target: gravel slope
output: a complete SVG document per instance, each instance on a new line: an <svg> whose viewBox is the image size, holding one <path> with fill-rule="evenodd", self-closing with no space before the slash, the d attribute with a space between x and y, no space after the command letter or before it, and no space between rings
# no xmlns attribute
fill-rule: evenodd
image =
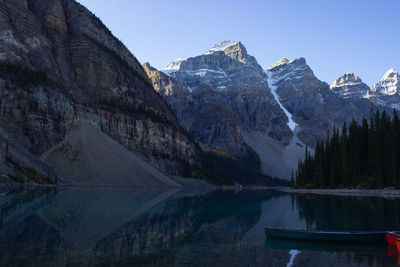
<svg viewBox="0 0 400 267"><path fill-rule="evenodd" d="M295 134L288 145L284 146L266 134L252 131L253 132L243 132L243 136L247 144L255 150L259 156L263 173L270 175L274 177L278 177L283 179L290 180L292 169L294 173L297 169L298 161L300 159L304 159L305 144L297 138L297 134L300 129L296 126Z"/></svg>
<svg viewBox="0 0 400 267"><path fill-rule="evenodd" d="M54 169L61 181L69 184L86 185L122 185L142 187L180 187L180 185L163 174L105 134L98 128L87 123L79 123L75 129L70 133L66 137L63 141L43 154L40 158L51 165Z"/></svg>

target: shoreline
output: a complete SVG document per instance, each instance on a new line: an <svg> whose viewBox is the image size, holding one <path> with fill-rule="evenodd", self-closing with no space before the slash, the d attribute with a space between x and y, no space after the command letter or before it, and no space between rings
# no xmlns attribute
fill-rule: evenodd
<svg viewBox="0 0 400 267"><path fill-rule="evenodd" d="M161 188L170 189L174 188L184 190L193 190L198 189L209 191L219 190L226 191L259 191L270 190L292 194L304 194L327 195L343 196L364 197L379 197L391 199L395 199L400 198L400 189L393 189L389 188L381 189L294 189L287 187L254 186L240 186L236 185L228 186L226 185L218 186L202 181L198 181L197 179L193 179L173 177L172 179L180 184L180 187L150 187L115 185L85 185L63 184L56 185L50 184L29 184L7 183L0 183L0 188L4 190L4 188L18 188L22 187L31 188L39 187L46 188L68 188L72 187L81 188L97 188L101 187L120 188L134 188L138 189L155 188Z"/></svg>
<svg viewBox="0 0 400 267"><path fill-rule="evenodd" d="M309 194L326 195L349 196L373 197L394 198L400 198L400 190L396 189L300 189L282 188L278 189L278 191L289 193L300 194Z"/></svg>

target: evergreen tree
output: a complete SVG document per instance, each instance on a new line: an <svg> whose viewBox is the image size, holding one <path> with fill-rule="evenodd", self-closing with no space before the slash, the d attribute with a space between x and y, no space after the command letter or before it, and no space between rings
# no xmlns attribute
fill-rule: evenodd
<svg viewBox="0 0 400 267"><path fill-rule="evenodd" d="M400 121L398 116L396 110L393 111L392 128L392 138L391 143L392 141L392 174L391 181L394 186L399 187L400 185L400 132Z"/></svg>
<svg viewBox="0 0 400 267"><path fill-rule="evenodd" d="M349 182L350 181L349 176L349 164L348 147L348 143L347 128L345 123L342 128L340 139L340 175L343 185L347 187L350 185Z"/></svg>
<svg viewBox="0 0 400 267"><path fill-rule="evenodd" d="M314 155L311 155L307 146L305 152L305 157L303 161L299 161L294 184L298 187L312 186L321 188L352 187L362 186L379 188L390 186L400 187L400 120L395 110L391 119L383 110L382 114L378 111L371 115L371 116L369 123L364 117L360 125L353 119L349 127L345 123L340 132L338 128L334 125L332 129L332 135L327 134L325 141L317 142Z"/></svg>

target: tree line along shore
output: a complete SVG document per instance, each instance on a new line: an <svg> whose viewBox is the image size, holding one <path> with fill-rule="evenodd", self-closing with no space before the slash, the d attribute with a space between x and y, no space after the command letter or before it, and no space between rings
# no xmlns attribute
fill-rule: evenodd
<svg viewBox="0 0 400 267"><path fill-rule="evenodd" d="M331 134L328 133L326 139L317 143L313 156L307 148L306 148L304 161L299 161L297 172L292 177L291 184L293 188L319 189L350 188L368 189L391 188L400 188L400 121L397 113L394 109L392 117L385 112L372 112L369 121L365 117L359 124L353 119L348 128L345 123L340 131L335 125Z"/></svg>

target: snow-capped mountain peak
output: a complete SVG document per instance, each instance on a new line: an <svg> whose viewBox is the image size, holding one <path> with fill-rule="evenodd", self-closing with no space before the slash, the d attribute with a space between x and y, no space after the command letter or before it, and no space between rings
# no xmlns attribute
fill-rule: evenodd
<svg viewBox="0 0 400 267"><path fill-rule="evenodd" d="M299 58L294 58L294 59L289 61L288 59L284 58L283 58L277 62L273 65L268 68L267 70L270 70L275 71L279 69L284 69L287 67L291 68L292 69L300 68L303 69L306 67L308 67L306 62L305 58L301 57Z"/></svg>
<svg viewBox="0 0 400 267"><path fill-rule="evenodd" d="M334 87L339 87L349 85L354 85L362 83L362 80L352 72L348 72L337 79L332 83L331 88Z"/></svg>
<svg viewBox="0 0 400 267"><path fill-rule="evenodd" d="M218 52L224 52L228 56L235 57L230 55L233 54L237 57L237 61L242 61L246 62L247 57L247 53L245 48L240 42L236 41L228 40L214 45L211 49L204 53L202 56L206 55L207 56L212 55ZM174 60L165 67L161 71L167 74L170 74L177 71L182 69L183 65L181 64L189 64L188 61L194 62L196 57L187 59L183 58L178 58ZM203 69L208 69L205 65L200 68ZM235 53L239 51L242 53Z"/></svg>
<svg viewBox="0 0 400 267"><path fill-rule="evenodd" d="M178 58L174 60L163 69L164 70L177 70L179 69L182 62L186 60L187 59L182 58Z"/></svg>
<svg viewBox="0 0 400 267"><path fill-rule="evenodd" d="M367 96L368 95L369 87L364 83L362 81L359 77L352 72L349 72L344 74L334 81L330 87L331 91L339 95L343 98L362 98Z"/></svg>
<svg viewBox="0 0 400 267"><path fill-rule="evenodd" d="M392 68L388 70L384 75L381 80L381 81L383 80L387 80L392 79L396 77L398 77L398 72L393 68Z"/></svg>
<svg viewBox="0 0 400 267"><path fill-rule="evenodd" d="M293 80L297 80L302 79L312 72L312 71L307 64L305 58L301 57L289 61L288 59L284 58L280 60L276 63L267 69L267 73L271 76L270 78L277 79L277 82L282 81Z"/></svg>
<svg viewBox="0 0 400 267"><path fill-rule="evenodd" d="M393 95L399 92L400 88L400 78L399 73L392 68L387 71L379 82L372 86L371 90L376 93L378 94L389 95Z"/></svg>
<svg viewBox="0 0 400 267"><path fill-rule="evenodd" d="M275 64L268 68L269 69L275 68L275 67L283 65L289 63L289 60L285 58L283 58L281 59L275 63Z"/></svg>
<svg viewBox="0 0 400 267"><path fill-rule="evenodd" d="M237 41L227 40L228 41L224 41L218 44L215 44L211 49L204 53L207 54L211 54L219 51L223 51L228 48L237 44L238 43Z"/></svg>

